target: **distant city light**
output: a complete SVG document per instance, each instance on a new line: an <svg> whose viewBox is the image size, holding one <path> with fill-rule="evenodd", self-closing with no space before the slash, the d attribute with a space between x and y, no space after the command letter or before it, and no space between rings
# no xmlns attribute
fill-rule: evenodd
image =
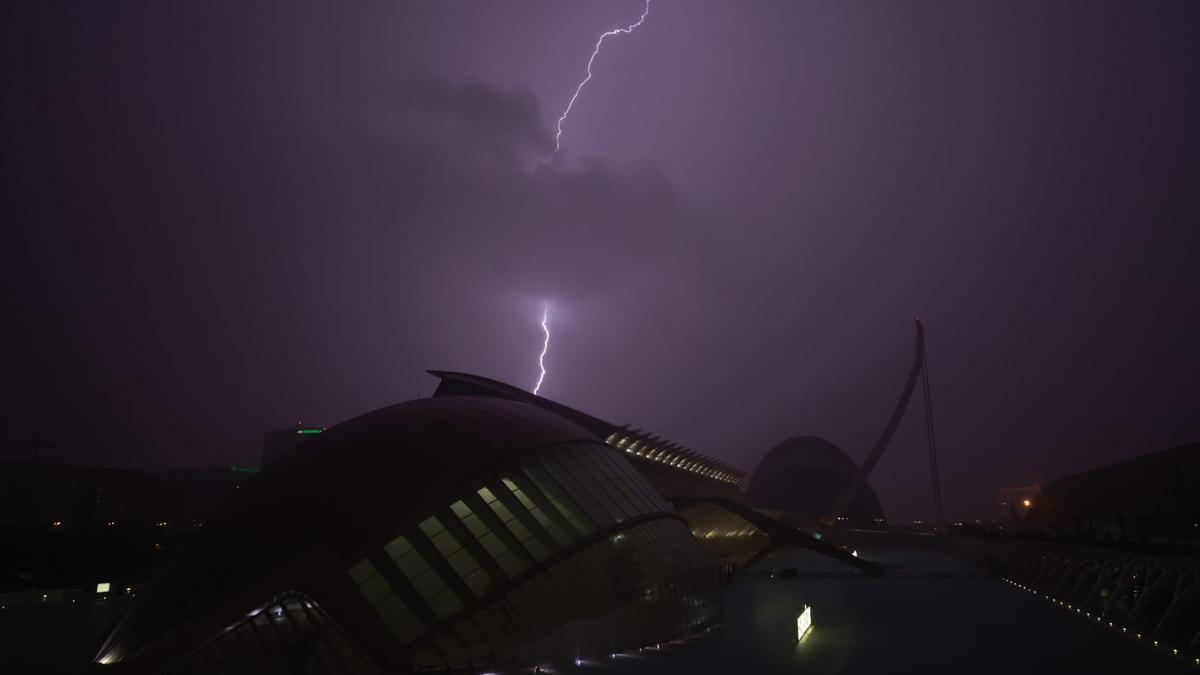
<svg viewBox="0 0 1200 675"><path fill-rule="evenodd" d="M811 630L812 626L812 614L810 606L805 605L802 611L796 620L797 628L797 638L798 642L803 642Z"/></svg>
<svg viewBox="0 0 1200 675"><path fill-rule="evenodd" d="M1023 499L1022 503L1024 507L1028 508L1029 507L1030 507L1032 503L1030 499Z"/></svg>
<svg viewBox="0 0 1200 675"><path fill-rule="evenodd" d="M101 582L96 584L96 593L106 593L110 592L111 584L110 582Z"/></svg>

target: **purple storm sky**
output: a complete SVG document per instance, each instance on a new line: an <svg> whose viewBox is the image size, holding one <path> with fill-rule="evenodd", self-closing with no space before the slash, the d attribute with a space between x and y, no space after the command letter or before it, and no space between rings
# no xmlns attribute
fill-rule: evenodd
<svg viewBox="0 0 1200 675"><path fill-rule="evenodd" d="M656 0L643 27L607 42L565 128L562 152L547 164L554 122L577 84L599 33L636 21L642 1L294 3L10 3L1 11L3 267L3 456L29 457L40 432L43 459L154 468L257 462L261 431L304 422L331 424L384 405L430 394L435 384L425 368L464 369L532 388L538 373L542 304L550 302L553 335L542 394L618 423L629 422L749 470L773 444L795 434L826 436L860 461L887 417L911 355L914 315L926 322L947 515L992 516L998 487L1031 483L1200 438L1200 232L1200 4L1191 1L845 2ZM894 521L931 513L921 411L916 407L871 478Z"/></svg>

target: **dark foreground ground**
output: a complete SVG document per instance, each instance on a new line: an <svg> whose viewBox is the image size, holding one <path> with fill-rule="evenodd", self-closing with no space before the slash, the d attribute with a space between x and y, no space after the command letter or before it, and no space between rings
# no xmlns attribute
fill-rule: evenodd
<svg viewBox="0 0 1200 675"><path fill-rule="evenodd" d="M1200 668L1168 656L999 580L988 578L969 566L933 550L859 551L887 565L890 577L843 576L842 570L800 552L792 552L763 561L752 574L724 588L725 611L724 624L693 644L624 656L588 667L594 673L631 675L643 673L693 675L735 673L801 673L883 675L897 673L995 674L1000 675L1074 673L1137 675L1167 673L1200 673ZM812 607L814 628L801 645L796 641L796 618L805 603ZM782 578L781 569L797 568L800 578Z"/></svg>
<svg viewBox="0 0 1200 675"><path fill-rule="evenodd" d="M18 675L67 675L92 654L96 642L118 617L128 602L129 598L101 599L75 602L3 608L0 615L0 673Z"/></svg>
<svg viewBox="0 0 1200 675"><path fill-rule="evenodd" d="M583 665L570 671L595 675L781 673L860 674L921 673L1021 674L1062 673L1119 674L1200 673L1200 668L1156 651L1121 634L979 572L933 550L860 551L888 565L889 577L846 576L843 568L800 551L765 559L754 572L723 588L725 615L723 623L702 639ZM0 609L0 673L42 675L70 673L120 612L125 599ZM796 617L804 603L813 606L814 629L801 645L796 642ZM784 578L783 569L798 571L798 578Z"/></svg>

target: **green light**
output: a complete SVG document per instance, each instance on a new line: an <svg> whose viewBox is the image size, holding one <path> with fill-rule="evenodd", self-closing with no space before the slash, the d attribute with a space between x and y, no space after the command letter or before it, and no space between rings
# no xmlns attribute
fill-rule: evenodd
<svg viewBox="0 0 1200 675"><path fill-rule="evenodd" d="M314 434L319 434L324 431L321 429L301 429L296 431L297 434L307 435Z"/></svg>

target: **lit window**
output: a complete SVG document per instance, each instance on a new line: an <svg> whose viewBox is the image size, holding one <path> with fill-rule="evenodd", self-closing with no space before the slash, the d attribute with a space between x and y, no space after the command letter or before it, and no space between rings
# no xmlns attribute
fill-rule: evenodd
<svg viewBox="0 0 1200 675"><path fill-rule="evenodd" d="M540 492L549 500L551 504L578 534L586 536L595 529L580 510L575 502L570 498L566 494L542 466L536 464L529 463L522 465L522 470Z"/></svg>
<svg viewBox="0 0 1200 675"><path fill-rule="evenodd" d="M545 548L534 536L488 488L484 487L478 490L477 493L491 509L500 520L509 530L517 540L530 554L535 560L542 561L550 554Z"/></svg>
<svg viewBox="0 0 1200 675"><path fill-rule="evenodd" d="M508 477L501 480L509 489L521 504L547 532L559 546L565 548L575 539L568 534L564 532Z"/></svg>
<svg viewBox="0 0 1200 675"><path fill-rule="evenodd" d="M451 508L459 517L463 523L506 575L513 578L524 570L524 565L508 548L464 502L460 501L452 504Z"/></svg>
<svg viewBox="0 0 1200 675"><path fill-rule="evenodd" d="M812 626L812 616L811 607L805 605L801 613L797 618L797 637L798 641L803 641L810 633Z"/></svg>
<svg viewBox="0 0 1200 675"><path fill-rule="evenodd" d="M441 523L436 517L430 517L421 523L420 527L438 550L476 597L482 596L490 584L490 576L483 570L475 559Z"/></svg>
<svg viewBox="0 0 1200 675"><path fill-rule="evenodd" d="M377 571L368 559L364 559L348 570L350 578L359 587L360 591L400 642L409 643L424 631L424 625L412 612L399 596L394 593L390 586Z"/></svg>

